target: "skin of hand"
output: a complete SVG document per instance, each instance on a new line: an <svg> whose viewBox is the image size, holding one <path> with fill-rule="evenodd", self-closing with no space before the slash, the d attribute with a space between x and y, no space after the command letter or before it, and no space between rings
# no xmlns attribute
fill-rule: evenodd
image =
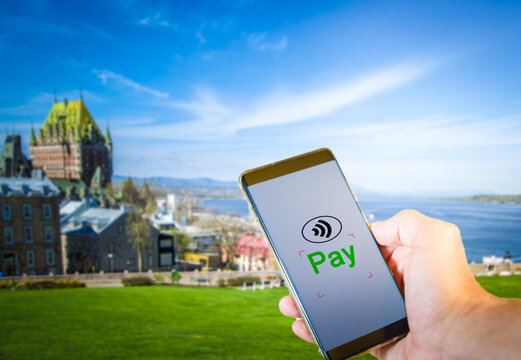
<svg viewBox="0 0 521 360"><path fill-rule="evenodd" d="M456 359L461 358L484 359L521 359L521 301L510 299L500 299L488 293L478 284L468 266L459 230L455 225L425 216L414 210L404 210L386 221L372 224L371 229L380 247L382 253L404 297L410 330L407 336L397 341L374 350L372 354L383 359ZM307 341L313 341L291 297L286 295L279 303L279 308L284 315L297 318L292 327L295 334Z"/></svg>

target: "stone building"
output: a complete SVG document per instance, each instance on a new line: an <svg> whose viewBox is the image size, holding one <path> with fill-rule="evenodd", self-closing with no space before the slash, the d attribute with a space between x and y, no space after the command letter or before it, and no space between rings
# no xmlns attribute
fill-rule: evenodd
<svg viewBox="0 0 521 360"><path fill-rule="evenodd" d="M48 179L20 178L0 178L0 270L4 276L28 274L26 275L43 275L51 273L60 274L62 270L62 255L60 240L60 227L59 206L61 199L60 193L56 186Z"/></svg>
<svg viewBox="0 0 521 360"><path fill-rule="evenodd" d="M63 203L61 213L62 241L64 249L63 261L67 273L73 273L77 271L81 273L105 271L109 272L138 271L137 251L130 241L126 230L128 214L134 209L127 207L122 207L118 209L108 209L98 208L94 199L84 199L80 201L74 201L68 200ZM165 235L161 235L157 229L151 226L152 237L143 254L143 271L172 270L174 253L173 246L173 238Z"/></svg>
<svg viewBox="0 0 521 360"><path fill-rule="evenodd" d="M26 158L22 151L21 140L21 136L17 134L10 134L6 136L3 146L2 153L0 160L0 177L30 177L32 170L32 162Z"/></svg>
<svg viewBox="0 0 521 360"><path fill-rule="evenodd" d="M31 128L30 151L34 168L44 170L47 177L54 181L59 181L59 186L64 191L74 191L78 192L83 189L85 193L76 195L81 198L89 195L85 191L92 185L103 189L111 180L113 170L112 159L113 145L108 127L104 136L80 96L79 100L59 102L55 101L43 125L36 134Z"/></svg>

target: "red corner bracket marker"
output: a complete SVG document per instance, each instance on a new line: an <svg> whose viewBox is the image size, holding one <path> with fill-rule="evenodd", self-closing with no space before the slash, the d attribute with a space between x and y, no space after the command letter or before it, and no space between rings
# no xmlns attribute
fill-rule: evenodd
<svg viewBox="0 0 521 360"><path fill-rule="evenodd" d="M301 250L303 251L299 251L300 258L301 256L302 258L302 254L300 254L306 250Z"/></svg>
<svg viewBox="0 0 521 360"><path fill-rule="evenodd" d="M318 297L321 298L325 296L326 295L321 295L317 292Z"/></svg>
<svg viewBox="0 0 521 360"><path fill-rule="evenodd" d="M355 238L354 234L349 234L346 236L352 236L353 238L354 240Z"/></svg>
<svg viewBox="0 0 521 360"><path fill-rule="evenodd" d="M370 276L367 278L372 278L373 276L371 272L370 271Z"/></svg>

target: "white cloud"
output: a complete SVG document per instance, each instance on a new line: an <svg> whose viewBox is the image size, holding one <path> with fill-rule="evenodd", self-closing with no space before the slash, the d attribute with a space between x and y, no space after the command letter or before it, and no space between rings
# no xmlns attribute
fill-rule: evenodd
<svg viewBox="0 0 521 360"><path fill-rule="evenodd" d="M207 42L207 40L203 35L202 31L206 25L206 23L203 23L198 30L195 35L197 39L198 39L201 44L203 44Z"/></svg>
<svg viewBox="0 0 521 360"><path fill-rule="evenodd" d="M429 68L425 66L402 66L381 71L353 81L348 81L305 92L284 93L278 92L270 94L252 103L241 106L224 104L214 92L207 90L196 90L195 99L188 101L164 101L159 105L171 107L186 113L185 121L179 122L179 116L175 115L177 122L165 122L166 118L162 118L162 123L155 126L137 127L129 127L124 130L126 135L136 134L153 138L200 139L219 135L230 135L242 130L260 127L284 125L314 119L319 119L332 114L340 109L348 107L410 82L423 75Z"/></svg>
<svg viewBox="0 0 521 360"><path fill-rule="evenodd" d="M137 21L142 25L157 26L169 28L173 29L177 29L178 27L177 25L165 19L161 13L157 13L153 16L149 17L145 17Z"/></svg>
<svg viewBox="0 0 521 360"><path fill-rule="evenodd" d="M521 114L517 114L506 117L500 118L481 119L477 117L435 117L428 119L404 122L391 129L384 131L376 131L372 133L373 141L383 147L392 147L396 149L427 149L483 147L517 145L521 145Z"/></svg>
<svg viewBox="0 0 521 360"><path fill-rule="evenodd" d="M284 36L279 39L270 41L267 40L267 33L252 33L247 38L248 43L254 50L261 51L281 51L287 48L287 44L287 38L288 37Z"/></svg>
<svg viewBox="0 0 521 360"><path fill-rule="evenodd" d="M123 75L117 74L108 70L92 70L101 81L103 85L107 85L110 80L114 81L117 85L130 88L136 91L140 92L144 92L149 94L157 98L165 99L169 97L168 93L163 92L150 88L138 83L131 79L124 77Z"/></svg>
<svg viewBox="0 0 521 360"><path fill-rule="evenodd" d="M424 66L401 66L381 71L354 81L349 81L306 92L296 93L281 93L273 94L262 100L254 111L241 117L235 122L228 125L236 130L255 127L291 123L326 116L341 108L355 104L412 81L421 76L429 69Z"/></svg>
<svg viewBox="0 0 521 360"><path fill-rule="evenodd" d="M174 26L168 21L165 20L161 21L160 20L159 25L166 27L170 27Z"/></svg>

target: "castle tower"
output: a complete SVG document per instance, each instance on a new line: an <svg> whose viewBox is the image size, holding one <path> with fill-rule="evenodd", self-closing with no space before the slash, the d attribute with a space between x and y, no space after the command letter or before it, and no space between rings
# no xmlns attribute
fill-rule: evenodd
<svg viewBox="0 0 521 360"><path fill-rule="evenodd" d="M102 173L98 175L98 179L102 179L103 183L97 185L103 187L111 180L113 168L112 163L112 142L110 138L110 133L107 128L107 138L103 135L81 98L73 101L54 102L45 122L36 135L31 134L30 151L34 168L44 170L49 179L77 180L89 185L98 167Z"/></svg>
<svg viewBox="0 0 521 360"><path fill-rule="evenodd" d="M0 177L31 177L32 166L31 162L25 157L22 151L21 138L19 134L8 134L5 139L0 159Z"/></svg>

